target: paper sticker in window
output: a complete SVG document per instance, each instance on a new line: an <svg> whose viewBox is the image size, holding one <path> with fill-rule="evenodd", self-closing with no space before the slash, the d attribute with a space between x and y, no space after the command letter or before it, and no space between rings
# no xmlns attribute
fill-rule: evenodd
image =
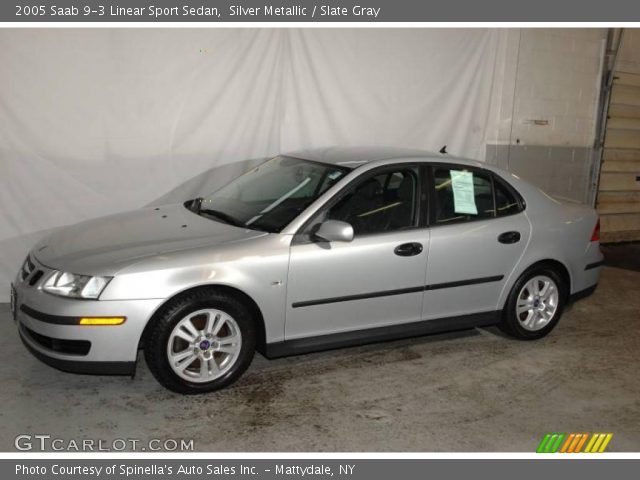
<svg viewBox="0 0 640 480"><path fill-rule="evenodd" d="M472 173L468 171L461 171L451 170L450 173L452 188L454 199L454 209L455 213L477 215L478 213L475 201L473 177Z"/></svg>

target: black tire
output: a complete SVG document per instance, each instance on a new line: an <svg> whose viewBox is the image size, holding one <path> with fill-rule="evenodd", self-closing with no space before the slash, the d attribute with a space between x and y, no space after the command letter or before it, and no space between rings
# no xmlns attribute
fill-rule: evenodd
<svg viewBox="0 0 640 480"><path fill-rule="evenodd" d="M540 264L529 269L523 273L515 283L511 291L503 309L501 322L498 326L502 331L515 338L522 340L534 340L542 338L551 332L555 327L561 318L566 302L568 295L568 287L567 282L554 266L546 264ZM519 295L526 283L537 276L545 276L550 278L556 285L558 289L558 301L556 310L551 319L543 328L534 331L528 330L521 325L516 312L516 308Z"/></svg>
<svg viewBox="0 0 640 480"><path fill-rule="evenodd" d="M222 292L208 289L200 289L184 294L169 302L152 321L145 341L144 350L145 359L152 374L161 385L174 392L184 394L195 394L206 393L221 389L231 384L243 374L251 363L255 352L257 336L256 321L247 307L235 297ZM207 383L191 382L177 375L170 366L167 356L167 347L171 333L178 322L190 313L209 308L221 310L231 315L239 327L242 341L239 355L227 373Z"/></svg>

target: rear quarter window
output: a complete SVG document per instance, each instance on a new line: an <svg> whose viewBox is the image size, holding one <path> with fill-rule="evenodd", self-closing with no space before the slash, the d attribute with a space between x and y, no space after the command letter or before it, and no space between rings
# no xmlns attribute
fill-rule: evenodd
<svg viewBox="0 0 640 480"><path fill-rule="evenodd" d="M496 203L496 214L498 217L511 215L520 212L522 209L521 205L516 196L502 181L494 177L495 178L494 183Z"/></svg>

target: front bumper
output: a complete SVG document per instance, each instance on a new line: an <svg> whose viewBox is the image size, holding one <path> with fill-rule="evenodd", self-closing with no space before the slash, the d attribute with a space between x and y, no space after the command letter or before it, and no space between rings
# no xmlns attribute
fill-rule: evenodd
<svg viewBox="0 0 640 480"><path fill-rule="evenodd" d="M26 348L39 360L48 365L66 372L85 374L112 375L134 375L136 368L136 361L91 361L72 359L74 360L57 358L43 352L42 349L35 346L31 334L27 332L20 326L19 331L21 339Z"/></svg>
<svg viewBox="0 0 640 480"><path fill-rule="evenodd" d="M44 362L61 370L82 373L115 374L133 374L141 336L147 321L164 300L158 299L116 301L82 300L62 298L43 292L39 287L40 281L31 286L27 278L24 282L16 278L13 295L14 318L22 341L32 354ZM113 316L123 316L127 319L123 324L111 326L80 326L63 320L88 316L108 317ZM46 271L42 279L48 278ZM47 268L39 265L42 270Z"/></svg>

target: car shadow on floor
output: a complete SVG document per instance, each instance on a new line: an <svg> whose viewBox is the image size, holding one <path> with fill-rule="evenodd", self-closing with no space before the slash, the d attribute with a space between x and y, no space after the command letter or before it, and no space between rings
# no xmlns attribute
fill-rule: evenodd
<svg viewBox="0 0 640 480"><path fill-rule="evenodd" d="M626 242L628 243L610 244L601 245L601 250L605 258L605 265L635 271L640 271L640 242Z"/></svg>

